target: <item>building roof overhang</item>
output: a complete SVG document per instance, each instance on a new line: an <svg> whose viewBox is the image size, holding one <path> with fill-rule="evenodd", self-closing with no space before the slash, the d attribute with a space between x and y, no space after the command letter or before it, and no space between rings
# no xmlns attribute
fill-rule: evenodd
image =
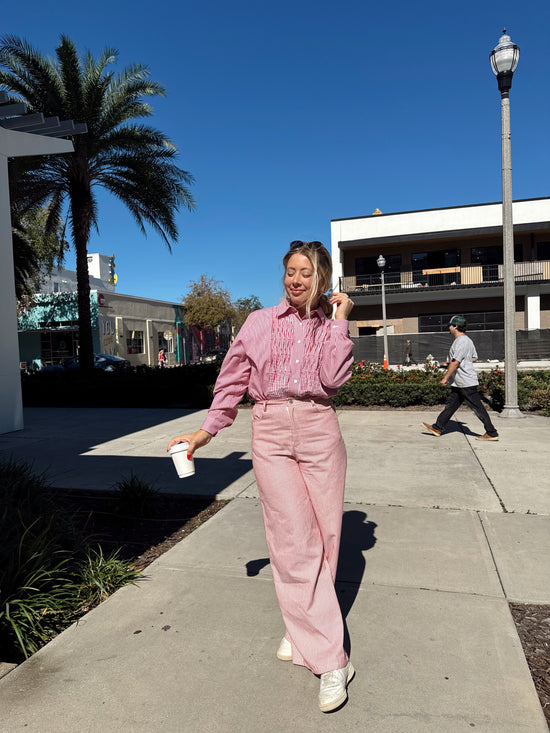
<svg viewBox="0 0 550 733"><path fill-rule="evenodd" d="M499 235L502 231L502 203L497 203L405 212L332 220L331 225L333 243L338 242L339 249L348 249L389 243L469 237ZM518 200L513 202L514 231L523 231L550 230L550 197L545 198Z"/></svg>

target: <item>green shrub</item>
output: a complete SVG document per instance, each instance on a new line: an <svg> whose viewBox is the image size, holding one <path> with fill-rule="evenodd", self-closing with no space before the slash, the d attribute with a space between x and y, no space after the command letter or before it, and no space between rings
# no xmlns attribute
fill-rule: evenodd
<svg viewBox="0 0 550 733"><path fill-rule="evenodd" d="M75 584L78 589L79 612L84 613L107 598L117 590L130 582L134 582L139 573L130 561L119 560L117 551L106 557L103 554L101 547L96 550L90 548L85 559L79 564L75 577Z"/></svg>
<svg viewBox="0 0 550 733"><path fill-rule="evenodd" d="M517 378L518 400L519 407L523 409L545 409L533 407L532 396L535 391L550 389L550 371L546 370L518 371ZM480 388L483 394L488 400L492 408L498 411L502 410L505 400L505 374L503 370L498 369L494 369L488 372L481 372L479 376Z"/></svg>
<svg viewBox="0 0 550 733"><path fill-rule="evenodd" d="M536 389L530 393L528 405L528 409L535 410L541 410L545 416L550 416L550 387L546 388Z"/></svg>
<svg viewBox="0 0 550 733"><path fill-rule="evenodd" d="M132 473L129 478L124 478L120 481L114 484L115 496L115 510L124 514L138 516L149 515L153 513L155 500L159 493L147 482L139 478Z"/></svg>
<svg viewBox="0 0 550 733"><path fill-rule="evenodd" d="M196 364L164 369L152 368L145 366L118 372L105 372L97 368L89 374L82 374L79 369L48 371L22 375L22 386L23 402L25 406L118 407L178 407L198 409L208 407L211 403L213 387L219 372L219 366L207 364Z"/></svg>
<svg viewBox="0 0 550 733"><path fill-rule="evenodd" d="M0 648L12 658L18 658L17 649L26 657L33 653L57 633L63 625L62 618L72 610L72 600L75 590L69 569L70 553L59 549L57 539L41 516L23 532L16 545L3 543L1 556L2 570L0 577Z"/></svg>
<svg viewBox="0 0 550 733"><path fill-rule="evenodd" d="M404 407L412 405L433 405L445 402L449 389L439 383L443 373L440 368L427 364L423 368L415 369L402 369L394 370L384 369L382 365L364 361L353 363L351 380L339 389L338 393L333 399L333 403L338 406L347 405L359 405L363 406L386 405L393 407Z"/></svg>
<svg viewBox="0 0 550 733"><path fill-rule="evenodd" d="M505 394L504 377L504 372L497 368L487 372L482 372L478 375L480 390L484 398L488 400L491 408L497 411L501 411L504 405Z"/></svg>
<svg viewBox="0 0 550 733"><path fill-rule="evenodd" d="M105 559L100 551L94 553L77 530L69 514L61 509L43 474L34 474L27 463L8 460L0 462L0 645L3 661L16 661L29 656L75 619L82 610L122 585L135 579L136 572L114 556Z"/></svg>

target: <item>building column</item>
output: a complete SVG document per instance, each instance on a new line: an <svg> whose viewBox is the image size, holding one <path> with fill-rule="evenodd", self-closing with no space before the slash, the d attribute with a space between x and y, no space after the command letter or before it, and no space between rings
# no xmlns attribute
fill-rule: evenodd
<svg viewBox="0 0 550 733"><path fill-rule="evenodd" d="M0 312L2 316L2 333L0 342L2 354L0 361L0 433L24 429L22 404L19 349L17 325L17 309L14 282L13 247L10 207L8 171L8 157L0 153L0 260L2 264L0 268Z"/></svg>
<svg viewBox="0 0 550 733"><path fill-rule="evenodd" d="M154 340L154 332L152 320L148 319L146 321L146 342L145 346L147 361L147 366L157 366L157 360L158 348L155 347Z"/></svg>
<svg viewBox="0 0 550 733"><path fill-rule="evenodd" d="M124 323L123 318L117 316L115 319L115 335L116 355L123 358L127 358L126 351L126 345L124 335Z"/></svg>
<svg viewBox="0 0 550 733"><path fill-rule="evenodd" d="M540 293L538 288L528 288L525 297L525 305L524 309L525 319L525 328L528 330L540 329Z"/></svg>

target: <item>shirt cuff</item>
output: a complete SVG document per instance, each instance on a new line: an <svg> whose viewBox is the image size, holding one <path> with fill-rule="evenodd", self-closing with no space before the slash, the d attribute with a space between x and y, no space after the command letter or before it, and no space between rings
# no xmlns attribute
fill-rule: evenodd
<svg viewBox="0 0 550 733"><path fill-rule="evenodd" d="M224 426L220 426L214 418L207 416L207 417L201 426L201 429L209 433L213 436L217 435L217 434Z"/></svg>
<svg viewBox="0 0 550 733"><path fill-rule="evenodd" d="M341 331L342 332L347 335L348 331L349 322L345 319L336 319L332 321L332 329L336 329Z"/></svg>

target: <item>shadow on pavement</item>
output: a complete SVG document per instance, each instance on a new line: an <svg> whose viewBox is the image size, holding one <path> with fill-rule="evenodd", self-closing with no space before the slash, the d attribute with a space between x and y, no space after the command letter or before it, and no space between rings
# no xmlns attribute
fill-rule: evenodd
<svg viewBox="0 0 550 733"><path fill-rule="evenodd" d="M44 455L31 457L24 451L15 450L0 453L0 459L25 460L35 473L44 473L49 484L56 488L99 492L113 490L118 483L134 476L150 484L153 489L164 493L185 494L189 496L207 496L214 497L239 479L252 470L252 462L243 451L234 451L222 458L195 458L196 475L179 479L170 456L94 455L79 455L69 451L62 462L59 455L53 456Z"/></svg>
<svg viewBox="0 0 550 733"><path fill-rule="evenodd" d="M344 645L349 655L351 648L351 642L345 621L355 601L364 575L366 563L364 553L372 548L376 543L375 531L377 524L368 520L365 512L357 510L350 510L343 513L342 532L336 582L336 589L345 625ZM257 576L262 569L269 564L269 558L259 558L247 562L245 566L248 577Z"/></svg>

